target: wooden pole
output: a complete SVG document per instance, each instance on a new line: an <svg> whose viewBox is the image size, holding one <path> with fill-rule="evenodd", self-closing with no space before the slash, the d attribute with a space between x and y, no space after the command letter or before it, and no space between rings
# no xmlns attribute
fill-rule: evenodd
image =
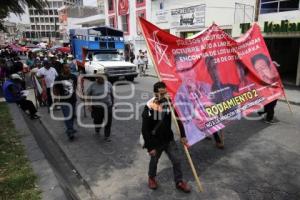
<svg viewBox="0 0 300 200"><path fill-rule="evenodd" d="M184 146L184 150L186 155L188 159L188 161L192 170L192 172L196 181L199 191L202 192L204 191L198 175L196 170L189 152L186 146L187 145L182 145ZM152 52L148 45L147 40L146 42L147 48L148 48L151 59L155 69L157 75L159 80L161 81L161 78L157 68L155 62L153 58ZM175 124L177 131L178 135L181 136L180 133L179 125L178 125L176 117L173 109L171 109L172 117L175 122ZM140 18L138 21L138 25L139 25L141 30L144 36L144 31L140 23ZM171 108L172 108L171 104L168 98L168 103L170 107Z"/></svg>
<svg viewBox="0 0 300 200"><path fill-rule="evenodd" d="M285 91L284 92L284 97L287 103L289 110L291 113L292 115L293 113L293 112L291 108L291 106L286 96Z"/></svg>

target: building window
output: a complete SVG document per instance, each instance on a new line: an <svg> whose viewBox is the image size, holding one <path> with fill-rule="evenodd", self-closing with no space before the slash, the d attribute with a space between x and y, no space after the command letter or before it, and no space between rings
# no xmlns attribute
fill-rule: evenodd
<svg viewBox="0 0 300 200"><path fill-rule="evenodd" d="M142 9L144 10L140 10L136 11L136 15L138 17L136 18L141 17L146 19L146 9ZM137 28L137 34L140 35L141 33L140 27L138 25L136 26Z"/></svg>
<svg viewBox="0 0 300 200"><path fill-rule="evenodd" d="M121 16L121 19L122 29L124 33L125 34L129 34L129 15L128 14L126 15Z"/></svg>
<svg viewBox="0 0 300 200"><path fill-rule="evenodd" d="M34 18L32 17L30 17L30 22L33 23L34 23Z"/></svg>
<svg viewBox="0 0 300 200"><path fill-rule="evenodd" d="M31 14L32 16L34 12L31 8L29 11L30 16Z"/></svg>
<svg viewBox="0 0 300 200"><path fill-rule="evenodd" d="M270 13L279 12L290 11L294 10L298 10L299 8L299 0L261 0L260 7L260 14Z"/></svg>
<svg viewBox="0 0 300 200"><path fill-rule="evenodd" d="M159 3L159 9L162 10L164 9L164 0L160 0Z"/></svg>
<svg viewBox="0 0 300 200"><path fill-rule="evenodd" d="M35 20L36 23L39 23L40 21L38 17L36 17Z"/></svg>
<svg viewBox="0 0 300 200"><path fill-rule="evenodd" d="M35 30L35 25L31 25L31 29L34 30Z"/></svg>
<svg viewBox="0 0 300 200"><path fill-rule="evenodd" d="M40 22L43 23L44 23L44 18L40 18Z"/></svg>
<svg viewBox="0 0 300 200"><path fill-rule="evenodd" d="M116 20L115 16L111 16L110 18L109 16L109 26L115 28L116 28L116 25L115 18Z"/></svg>
<svg viewBox="0 0 300 200"><path fill-rule="evenodd" d="M114 11L114 0L108 0L108 11L109 13L113 13Z"/></svg>
<svg viewBox="0 0 300 200"><path fill-rule="evenodd" d="M136 7L141 7L145 6L146 2L146 0L136 0Z"/></svg>
<svg viewBox="0 0 300 200"><path fill-rule="evenodd" d="M49 23L49 18L47 16L45 19L46 24L47 23Z"/></svg>
<svg viewBox="0 0 300 200"><path fill-rule="evenodd" d="M253 21L254 19L254 6L244 4L236 3L235 6L234 18L234 22L237 24L244 23L249 23Z"/></svg>

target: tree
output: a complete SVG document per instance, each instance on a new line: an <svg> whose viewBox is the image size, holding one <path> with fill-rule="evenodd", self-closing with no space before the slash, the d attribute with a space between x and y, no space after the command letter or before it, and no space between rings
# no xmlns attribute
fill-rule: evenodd
<svg viewBox="0 0 300 200"><path fill-rule="evenodd" d="M24 10L26 6L35 8L36 9L39 11L42 11L44 7L45 7L48 5L47 0L1 0L0 3L0 30L5 30L3 24L3 19L9 16L10 13L13 13L19 16L25 13L25 10Z"/></svg>

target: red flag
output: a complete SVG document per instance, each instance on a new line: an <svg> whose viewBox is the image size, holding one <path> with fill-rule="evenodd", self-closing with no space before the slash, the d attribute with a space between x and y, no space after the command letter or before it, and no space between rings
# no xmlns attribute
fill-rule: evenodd
<svg viewBox="0 0 300 200"><path fill-rule="evenodd" d="M264 105L278 99L283 93L282 84L277 69L273 64L258 25L255 24L244 36L236 40L227 35L224 31L214 24L200 34L191 39L187 39L179 38L164 31L142 18L139 18L141 28L154 64L157 69L160 79L166 83L168 91L175 108L183 123L189 144L192 145L209 135L225 127L228 122L239 119L243 116L247 115L259 109Z"/></svg>

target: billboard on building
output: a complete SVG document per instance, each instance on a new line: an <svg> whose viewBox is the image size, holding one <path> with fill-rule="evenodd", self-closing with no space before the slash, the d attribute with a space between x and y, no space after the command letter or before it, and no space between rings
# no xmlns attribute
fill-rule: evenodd
<svg viewBox="0 0 300 200"><path fill-rule="evenodd" d="M181 8L171 9L171 27L176 27L195 26L205 26L205 4L201 4L201 5L194 6Z"/></svg>

